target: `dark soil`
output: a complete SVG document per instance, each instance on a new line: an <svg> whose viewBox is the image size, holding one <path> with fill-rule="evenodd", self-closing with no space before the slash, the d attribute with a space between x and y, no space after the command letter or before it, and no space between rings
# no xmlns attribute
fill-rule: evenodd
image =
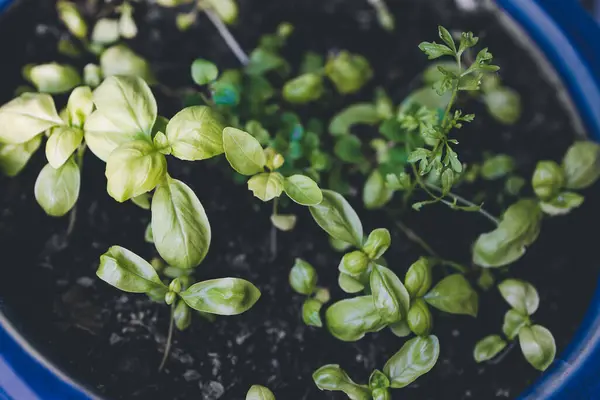
<svg viewBox="0 0 600 400"><path fill-rule="evenodd" d="M0 285L0 306L23 333L48 358L99 394L115 399L242 399L251 384L267 384L280 400L340 399L344 396L320 393L311 380L312 371L326 363L340 363L356 381L365 382L373 368L380 368L405 342L386 331L368 335L357 343L341 343L324 330L305 326L299 317L303 297L293 293L286 279L295 257L305 258L318 269L320 285L330 288L334 299L346 297L336 285L338 257L305 209L295 209L301 220L293 233L279 233L278 257L269 262L270 205L262 205L242 186L231 185L230 179L205 163L173 162L172 174L190 184L204 204L212 225L213 241L208 257L197 271L198 279L231 276L242 277L256 283L263 296L253 309L240 316L219 318L213 324L197 316L188 331L176 333L172 355L163 373L157 372L168 328L168 307L150 302L144 295L125 295L94 277L99 255L116 243L150 259L155 249L142 238L150 214L131 204L118 204L106 194L102 163L89 154L85 161L75 232L67 239L63 236L68 220L48 218L35 202L32 185L45 160L41 151L18 179L0 178L0 246L3 258ZM241 22L234 31L245 49L252 49L261 33L271 32L280 20L290 20L297 28L287 51L294 62L308 49L324 52L341 47L367 55L376 71L375 83L385 85L399 102L415 85L415 78L428 62L416 47L421 40L434 40L437 23L459 30L474 30L494 53L505 83L522 93L524 114L517 126L505 127L493 121L477 101L468 101L466 109L478 115L474 123L460 131L461 158L480 161L483 151L506 152L518 158L520 175L529 177L538 158L559 159L575 137L567 113L525 50L517 47L492 16L484 11L469 14L458 11L451 2L439 0L388 1L396 15L398 30L390 36L375 24L373 11L364 0L241 0ZM541 237L509 272L536 284L543 300L534 320L552 329L561 353L580 323L595 286L599 266L589 264L597 259L596 240L591 234L600 215L598 189L586 193L586 204L570 216L545 219ZM504 313L509 308L495 291L481 295L479 318L435 314L435 331L441 342L441 358L433 371L393 396L404 399L477 399L514 398L540 376L514 347L500 364L477 365L472 358L473 345L485 335L500 332ZM160 79L171 86L189 85L188 64L199 55L225 66L237 65L206 19L189 32L180 35L173 26L173 14L143 5L136 15L142 29L133 46L156 65ZM54 60L57 37L61 34L51 2L28 1L0 22L1 62L0 100L6 101L20 81L19 69L25 62ZM468 264L471 244L478 234L491 228L488 221L477 214L464 214L438 206L407 214L403 220L444 256ZM400 276L423 251L407 239L382 212L365 212L358 197L350 200L363 218L366 231L381 226L393 230L393 246L385 258ZM170 116L175 106L168 103L161 113ZM490 200L490 210L498 215L502 210ZM461 193L469 197L478 188L466 188Z"/></svg>

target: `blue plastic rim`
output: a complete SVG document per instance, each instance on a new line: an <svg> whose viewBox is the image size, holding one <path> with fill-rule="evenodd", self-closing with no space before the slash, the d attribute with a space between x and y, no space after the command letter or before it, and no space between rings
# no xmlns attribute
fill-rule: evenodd
<svg viewBox="0 0 600 400"><path fill-rule="evenodd" d="M496 0L497 4L507 12L533 40L555 68L567 89L591 137L600 142L600 28L575 0ZM600 398L600 284L582 324L568 348L558 356L552 367L521 396L521 400L587 400ZM96 398L54 367L23 340L0 312L0 400L86 400ZM14 0L0 0L1 11Z"/></svg>

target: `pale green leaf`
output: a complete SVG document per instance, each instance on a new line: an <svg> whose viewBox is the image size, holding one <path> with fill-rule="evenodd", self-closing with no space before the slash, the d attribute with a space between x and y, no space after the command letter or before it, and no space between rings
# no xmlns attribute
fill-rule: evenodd
<svg viewBox="0 0 600 400"><path fill-rule="evenodd" d="M300 174L296 174L284 179L284 189L287 195L295 202L302 205L309 206L319 205L323 199L323 195L321 190L316 183L310 178Z"/></svg>
<svg viewBox="0 0 600 400"><path fill-rule="evenodd" d="M535 313L539 307L540 299L537 291L534 286L529 283L522 280L514 279L506 279L497 286L503 298L517 311L523 315L531 315Z"/></svg>
<svg viewBox="0 0 600 400"><path fill-rule="evenodd" d="M214 81L218 78L219 71L215 64L204 59L199 58L194 61L191 66L191 76L195 83L202 86Z"/></svg>
<svg viewBox="0 0 600 400"><path fill-rule="evenodd" d="M322 190L323 200L317 205L309 207L311 214L319 226L331 236L337 239L351 244L358 248L362 247L363 235L363 229L361 221L355 211L347 201L338 193L328 190Z"/></svg>
<svg viewBox="0 0 600 400"><path fill-rule="evenodd" d="M431 370L437 361L440 351L439 341L436 336L432 335L425 337L416 337L406 342L399 351L388 360L384 367L384 373L391 379L391 388L402 388L407 386L413 382L418 378Z"/></svg>
<svg viewBox="0 0 600 400"><path fill-rule="evenodd" d="M574 209L582 205L584 201L584 197L578 193L570 192L562 192L552 199L546 201L540 202L540 207L544 213L553 216L563 215L567 214Z"/></svg>
<svg viewBox="0 0 600 400"><path fill-rule="evenodd" d="M78 199L80 188L80 170L76 163L71 159L55 170L49 163L42 169L35 183L34 192L37 201L47 214L51 216L59 217L64 215L72 209Z"/></svg>
<svg viewBox="0 0 600 400"><path fill-rule="evenodd" d="M375 265L370 276L370 285L371 291L375 305L383 320L388 323L396 322L406 317L410 304L410 295L400 280L394 272L387 268L380 265Z"/></svg>
<svg viewBox="0 0 600 400"><path fill-rule="evenodd" d="M155 188L165 175L167 167L165 156L157 151L152 144L144 140L135 140L121 145L110 154L106 165L107 191L117 201L122 202L150 191Z"/></svg>
<svg viewBox="0 0 600 400"><path fill-rule="evenodd" d="M279 172L265 172L254 175L248 180L248 189L253 192L254 196L266 202L280 196L283 191L284 185L284 178Z"/></svg>
<svg viewBox="0 0 600 400"><path fill-rule="evenodd" d="M321 327L323 326L322 320L320 315L320 311L323 305L320 301L312 298L308 298L303 302L302 313L303 322L308 326Z"/></svg>
<svg viewBox="0 0 600 400"><path fill-rule="evenodd" d="M541 371L545 371L553 362L556 354L556 346L554 338L550 331L544 327L539 325L534 325L530 327L527 326L522 328L519 333L519 340L521 349L528 362L535 368Z"/></svg>
<svg viewBox="0 0 600 400"><path fill-rule="evenodd" d="M37 89L38 91L53 94L58 94L67 92L77 86L81 83L81 77L75 68L71 66L54 63L50 63L46 64L43 64L32 67L29 73L30 79Z"/></svg>
<svg viewBox="0 0 600 400"><path fill-rule="evenodd" d="M384 177L379 170L375 169L370 174L365 183L363 191L363 201L366 209L377 209L382 207L390 201L394 192L387 188Z"/></svg>
<svg viewBox="0 0 600 400"><path fill-rule="evenodd" d="M493 358L499 353L507 346L507 342L498 335L491 335L486 337L481 340L476 344L473 352L473 356L476 362L480 363L489 360Z"/></svg>
<svg viewBox="0 0 600 400"><path fill-rule="evenodd" d="M0 107L0 125L2 128L0 131L0 142L11 144L18 144L28 142L36 136L46 130L54 126L61 125L65 122L58 115L53 99L49 94L35 93L23 93L23 94Z"/></svg>
<svg viewBox="0 0 600 400"><path fill-rule="evenodd" d="M152 201L152 228L155 245L161 257L171 265L180 268L188 269L196 267L204 258L209 250L211 239L211 229L205 210L193 191L182 182L171 178L167 175L166 180L160 184L154 194Z"/></svg>
<svg viewBox="0 0 600 400"><path fill-rule="evenodd" d="M346 273L340 272L338 279L338 284L344 292L352 294L357 293L361 291L365 288L365 285L356 278Z"/></svg>
<svg viewBox="0 0 600 400"><path fill-rule="evenodd" d="M176 114L169 122L166 129L166 134L174 156L180 159L190 161L207 159L220 154L224 153L223 142L223 133L224 125L221 116L209 107L205 106L193 106L184 109Z"/></svg>
<svg viewBox="0 0 600 400"><path fill-rule="evenodd" d="M100 55L100 66L104 77L118 76L123 77L138 77L150 84L154 84L156 80L147 61L143 58L124 45L120 44L107 49Z"/></svg>
<svg viewBox="0 0 600 400"><path fill-rule="evenodd" d="M98 277L113 286L126 292L137 293L147 293L157 290L162 290L167 291L167 287L162 282L152 265L134 253L120 246L112 246L107 252L100 257L100 265L96 273Z"/></svg>
<svg viewBox="0 0 600 400"><path fill-rule="evenodd" d="M371 394L369 389L365 386L356 384L339 365L329 364L321 367L314 372L312 376L316 385L320 390L331 391L340 391L346 394L350 400L371 400Z"/></svg>
<svg viewBox="0 0 600 400"><path fill-rule="evenodd" d="M296 224L297 220L296 215L290 214L279 214L275 215L271 215L270 219L273 225L278 229L282 231L288 231L293 230Z"/></svg>
<svg viewBox="0 0 600 400"><path fill-rule="evenodd" d="M69 97L67 105L68 122L72 127L83 128L88 117L92 114L94 107L92 91L88 86L82 86L74 89Z"/></svg>
<svg viewBox="0 0 600 400"><path fill-rule="evenodd" d="M96 110L87 118L84 127L84 137L87 145L90 149L97 157L106 162L113 151L123 144L135 140L139 134L134 131L125 132L103 115L100 111Z"/></svg>
<svg viewBox="0 0 600 400"><path fill-rule="evenodd" d="M118 128L123 132L144 134L147 138L151 137L152 129L157 117L157 106L156 101L151 91L146 82L137 77L115 76L111 76L103 81L101 85L93 92L93 100L98 110Z"/></svg>
<svg viewBox="0 0 600 400"><path fill-rule="evenodd" d="M276 400L276 399L272 391L265 387L260 385L253 385L248 392L244 400Z"/></svg>
<svg viewBox="0 0 600 400"><path fill-rule="evenodd" d="M565 174L567 187L571 189L583 189L593 184L600 176L600 145L591 141L577 141L569 148L563 159L562 164Z"/></svg>
<svg viewBox="0 0 600 400"><path fill-rule="evenodd" d="M313 293L316 287L317 279L317 273L314 267L310 263L296 257L294 265L290 271L289 278L289 282L292 288L300 294L309 296Z"/></svg>
<svg viewBox="0 0 600 400"><path fill-rule="evenodd" d="M19 144L0 144L0 170L6 175L10 177L14 177L24 168L31 157L37 150L41 143L41 136L38 135L27 142Z"/></svg>
<svg viewBox="0 0 600 400"><path fill-rule="evenodd" d="M98 43L104 45L108 45L113 43L119 40L120 35L119 28L119 21L115 19L101 18L96 23L92 31L91 38L92 42Z"/></svg>
<svg viewBox="0 0 600 400"><path fill-rule="evenodd" d="M251 135L241 130L232 127L228 127L223 130L223 146L226 157L233 169L243 175L253 175L257 173L262 172L266 163L266 157L260 143Z"/></svg>
<svg viewBox="0 0 600 400"><path fill-rule="evenodd" d="M517 311L511 308L505 315L502 330L506 337L510 340L516 338L522 328L530 324L529 318L523 315Z"/></svg>
<svg viewBox="0 0 600 400"><path fill-rule="evenodd" d="M352 126L359 124L370 125L374 125L380 121L381 119L375 105L368 103L359 103L350 106L335 115L331 121L329 127L329 133L335 136L349 134Z"/></svg>
<svg viewBox="0 0 600 400"><path fill-rule="evenodd" d="M326 310L326 322L328 329L333 336L343 341L350 342L360 340L367 332L375 332L381 330L386 324L382 319L376 307L372 296L362 296L343 300L335 303Z"/></svg>
<svg viewBox="0 0 600 400"><path fill-rule="evenodd" d="M220 315L238 315L248 310L254 305L261 295L260 291L251 283L245 280L236 278L220 278L197 283L191 286L186 290L180 293L181 298L192 308L198 311Z"/></svg>
<svg viewBox="0 0 600 400"><path fill-rule="evenodd" d="M453 314L464 314L476 317L478 312L478 294L471 286L462 274L453 274L448 276L441 281L424 296L425 301L434 307L442 311Z"/></svg>
<svg viewBox="0 0 600 400"><path fill-rule="evenodd" d="M83 139L83 131L79 128L63 126L57 126L59 127L52 128L47 142L45 151L47 160L52 167L56 169L60 168L71 156L77 149L80 145Z"/></svg>

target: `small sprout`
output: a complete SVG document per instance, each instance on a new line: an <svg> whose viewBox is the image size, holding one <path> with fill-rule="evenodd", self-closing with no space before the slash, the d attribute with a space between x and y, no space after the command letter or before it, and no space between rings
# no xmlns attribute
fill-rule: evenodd
<svg viewBox="0 0 600 400"><path fill-rule="evenodd" d="M550 331L544 327L539 325L525 326L519 332L519 341L522 352L529 363L535 368L541 371L545 371L554 360L556 353L556 346L554 338Z"/></svg>
<svg viewBox="0 0 600 400"><path fill-rule="evenodd" d="M191 75L195 83L200 86L205 85L214 81L218 78L219 71L215 64L206 60L199 58L194 61L191 66Z"/></svg>
<svg viewBox="0 0 600 400"><path fill-rule="evenodd" d="M406 274L404 284L412 299L423 297L430 290L432 283L432 275L430 262L427 258L421 257L411 265Z"/></svg>
<svg viewBox="0 0 600 400"><path fill-rule="evenodd" d="M295 291L301 294L309 296L312 295L315 290L317 281L317 273L314 267L302 259L296 258L295 263L290 272L289 279L290 284Z"/></svg>
<svg viewBox="0 0 600 400"><path fill-rule="evenodd" d="M498 335L490 335L479 341L476 345L473 352L473 356L476 362L479 363L493 359L497 355L507 346L507 342Z"/></svg>
<svg viewBox="0 0 600 400"><path fill-rule="evenodd" d="M265 387L260 385L253 385L250 389L246 395L245 400L276 400L274 395L272 391Z"/></svg>
<svg viewBox="0 0 600 400"><path fill-rule="evenodd" d="M506 337L510 340L514 340L517 336L522 328L531 324L531 323L528 317L523 315L519 312L511 308L505 315L502 330Z"/></svg>
<svg viewBox="0 0 600 400"><path fill-rule="evenodd" d="M498 287L503 298L517 311L523 315L529 316L535 313L539 307L540 299L537 290L530 284L524 281L515 279L506 279L498 285Z"/></svg>
<svg viewBox="0 0 600 400"><path fill-rule="evenodd" d="M433 317L426 302L421 299L416 299L411 305L407 315L407 322L410 329L416 336L425 336L429 335L433 327Z"/></svg>
<svg viewBox="0 0 600 400"><path fill-rule="evenodd" d="M379 228L372 231L369 235L362 249L369 259L376 260L383 256L383 255L387 250L390 246L391 242L391 237L390 233L387 229L383 228Z"/></svg>
<svg viewBox="0 0 600 400"><path fill-rule="evenodd" d="M345 371L341 369L339 365L330 364L321 367L313 373L312 377L316 385L320 390L333 391L339 391L343 392L352 400L371 400L371 395L370 391L366 386L357 384L349 377Z"/></svg>
<svg viewBox="0 0 600 400"><path fill-rule="evenodd" d="M344 94L354 93L362 88L373 76L373 72L367 59L360 55L352 54L347 51L342 51L337 54L329 58L325 66L325 73L331 79L339 93Z"/></svg>
<svg viewBox="0 0 600 400"><path fill-rule="evenodd" d="M448 276L441 281L424 296L424 300L432 306L442 311L453 314L462 314L476 317L478 312L478 294L471 286L462 274L454 274Z"/></svg>
<svg viewBox="0 0 600 400"><path fill-rule="evenodd" d="M302 311L302 316L303 320L306 325L318 327L322 327L323 325L320 314L320 311L323 305L320 301L311 298L307 298L303 304Z"/></svg>
<svg viewBox="0 0 600 400"><path fill-rule="evenodd" d="M354 277L358 277L366 271L369 265L369 258L363 251L357 250L344 255L340 263L338 268L340 272L347 274Z"/></svg>
<svg viewBox="0 0 600 400"><path fill-rule="evenodd" d="M595 183L600 176L600 146L594 142L588 141L579 141L570 146L563 159L562 164L566 180L566 187L570 189L584 189Z"/></svg>
<svg viewBox="0 0 600 400"><path fill-rule="evenodd" d="M565 177L562 169L555 161L541 161L538 162L532 178L532 186L537 196L543 200L547 200L556 196L565 183Z"/></svg>
<svg viewBox="0 0 600 400"><path fill-rule="evenodd" d="M302 104L318 100L322 95L324 90L322 77L320 75L313 73L307 73L291 80L286 83L283 88L283 96L286 101L297 104Z"/></svg>

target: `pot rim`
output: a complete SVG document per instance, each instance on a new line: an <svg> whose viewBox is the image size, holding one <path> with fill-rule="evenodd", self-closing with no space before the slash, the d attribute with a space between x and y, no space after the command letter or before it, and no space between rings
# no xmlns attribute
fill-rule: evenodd
<svg viewBox="0 0 600 400"><path fill-rule="evenodd" d="M590 135L595 141L600 141L600 42L593 39L600 37L600 28L577 2L568 0L545 1L541 0L497 0L495 1L508 15L534 42L559 75ZM62 398L76 400L101 399L83 386L66 375L25 340L0 309L0 399L21 398L36 399ZM567 349L558 355L551 368L519 397L520 400L548 400L593 398L600 389L600 353L600 285L592 300L582 323ZM14 1L0 0L0 13Z"/></svg>

